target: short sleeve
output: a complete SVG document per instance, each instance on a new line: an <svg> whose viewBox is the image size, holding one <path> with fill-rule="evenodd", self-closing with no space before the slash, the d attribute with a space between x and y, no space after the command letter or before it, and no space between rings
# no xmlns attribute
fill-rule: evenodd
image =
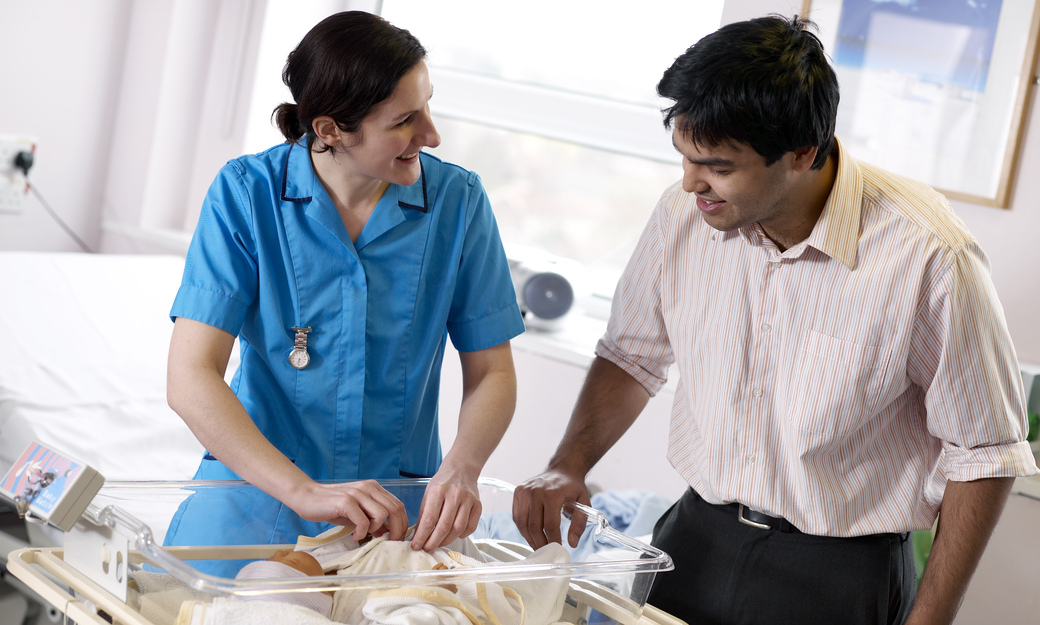
<svg viewBox="0 0 1040 625"><path fill-rule="evenodd" d="M525 329L509 271L508 262L490 203L478 177L471 173L473 186L467 207L468 215L459 270L448 319L447 328L453 344L458 351L467 352L483 350L506 342L522 333Z"/></svg>
<svg viewBox="0 0 1040 625"><path fill-rule="evenodd" d="M950 252L950 257L937 262L932 283L927 284L912 339L908 373L913 381L924 389L929 433L941 440L944 448L947 479L958 481L1036 474L1038 470L1026 439L1027 425L1023 388L1016 355L1006 325L1005 318L989 274L988 261L976 242L971 241L962 249Z"/></svg>
<svg viewBox="0 0 1040 625"><path fill-rule="evenodd" d="M184 274L170 313L171 318L185 317L216 327L237 336L243 324L248 309L256 297L258 287L256 246L252 228L250 199L243 183L244 170L233 160L221 170L210 187L201 209L199 220L186 256Z"/></svg>
<svg viewBox="0 0 1040 625"><path fill-rule="evenodd" d="M664 212L670 197L666 192L652 214L620 279L612 301L611 313L606 332L596 346L596 354L612 362L634 378L653 396L660 390L667 380L667 369L674 361L661 306L661 284L664 249L662 236Z"/></svg>

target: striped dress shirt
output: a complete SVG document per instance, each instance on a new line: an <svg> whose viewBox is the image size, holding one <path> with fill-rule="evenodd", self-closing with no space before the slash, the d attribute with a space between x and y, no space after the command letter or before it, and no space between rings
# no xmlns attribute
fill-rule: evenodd
<svg viewBox="0 0 1040 625"><path fill-rule="evenodd" d="M670 463L705 500L717 504L736 502L787 521L808 534L851 536L929 528L934 521L947 481L1037 474L1038 470L1026 439L1027 423L1020 371L984 253L942 195L921 184L853 159L838 142L838 176L822 213L809 238L781 253L757 224L724 233L705 224L691 195L677 183L665 190L618 285L607 330L595 352L625 370L653 395L661 388L673 361L679 377L672 413L668 449Z"/></svg>

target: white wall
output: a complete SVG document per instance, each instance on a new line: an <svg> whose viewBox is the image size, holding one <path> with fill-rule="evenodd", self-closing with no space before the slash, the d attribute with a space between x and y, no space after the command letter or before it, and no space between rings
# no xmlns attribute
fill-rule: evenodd
<svg viewBox="0 0 1040 625"><path fill-rule="evenodd" d="M132 0L50 0L43 2L0 0L0 133L37 138L36 164L29 175L52 208L93 248L98 246L104 187L115 125L115 106L122 84L123 59ZM0 250L56 250L79 251L77 246L31 197L25 211L19 215L0 214Z"/></svg>
<svg viewBox="0 0 1040 625"><path fill-rule="evenodd" d="M176 152L187 154L199 150L196 137L177 143L177 131L158 138L152 133L168 120L191 125L191 116L169 116L149 125L177 88L156 84L164 61L163 45L202 45L234 62L234 51L225 49L235 36L229 27L211 34L181 30L192 39L166 42L143 37L143 25L161 23L164 15L181 15L205 5L216 19L255 19L269 6L265 0L233 0L197 5L188 0L0 0L0 134L32 135L39 140L36 165L30 175L48 201L91 246L110 252L162 252L161 242L136 240L101 231L102 217L136 227L148 222L148 206L164 193L161 181L149 180L136 154L168 153L159 140L175 143ZM1035 97L1028 105L1020 172L1008 211L958 202L954 205L990 255L994 277L1021 360L1040 363L1040 280L1040 245L1034 243L1040 224L1040 160L1040 118ZM532 451L517 460L494 457L491 465L502 478L517 482L541 469L559 437L583 377L582 368L517 352L521 397L517 416L506 442ZM607 457L592 478L610 486L644 483L643 475L675 476L658 462L663 455L669 397L655 399L636 427L649 435L622 439L623 452ZM31 198L23 215L0 214L0 250L78 250L76 246ZM722 17L725 23L774 12L792 15L800 10L800 0L728 0ZM166 188L201 203L201 185L211 175L194 171L185 173L187 192L174 185ZM629 461L643 456L655 458L649 469L635 468ZM200 77L197 85L207 94L214 77ZM215 169L219 150L213 150L209 166ZM446 373L457 366L448 362ZM256 42L240 41L247 48Z"/></svg>

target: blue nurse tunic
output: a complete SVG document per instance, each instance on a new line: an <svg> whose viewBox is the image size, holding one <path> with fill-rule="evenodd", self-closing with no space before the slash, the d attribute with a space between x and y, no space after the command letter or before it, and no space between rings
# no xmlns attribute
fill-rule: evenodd
<svg viewBox="0 0 1040 625"><path fill-rule="evenodd" d="M437 421L440 371L447 335L459 351L478 351L506 342L524 331L496 222L478 175L422 152L420 180L408 187L390 184L356 241L352 242L335 206L314 172L306 145L282 144L259 154L232 160L221 170L207 194L187 256L183 279L170 313L212 325L238 337L241 361L230 386L267 439L312 478L338 480L432 476L442 460ZM316 535L325 527L300 522L272 498L257 492L235 503L194 496L182 504L169 529L166 544L197 545L294 542L298 534ZM310 326L306 343L311 362L300 371L287 361L295 339L294 327ZM196 475L197 480L239 479L233 472L207 453Z"/></svg>

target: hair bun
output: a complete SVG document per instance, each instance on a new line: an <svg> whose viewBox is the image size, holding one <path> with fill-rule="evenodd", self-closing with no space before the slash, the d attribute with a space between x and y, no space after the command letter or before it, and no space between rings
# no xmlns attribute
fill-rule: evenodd
<svg viewBox="0 0 1040 625"><path fill-rule="evenodd" d="M272 114L273 119L280 131L287 140L294 143L300 140L305 133L304 129L302 129L298 111L298 104L290 102L284 102L276 107Z"/></svg>

